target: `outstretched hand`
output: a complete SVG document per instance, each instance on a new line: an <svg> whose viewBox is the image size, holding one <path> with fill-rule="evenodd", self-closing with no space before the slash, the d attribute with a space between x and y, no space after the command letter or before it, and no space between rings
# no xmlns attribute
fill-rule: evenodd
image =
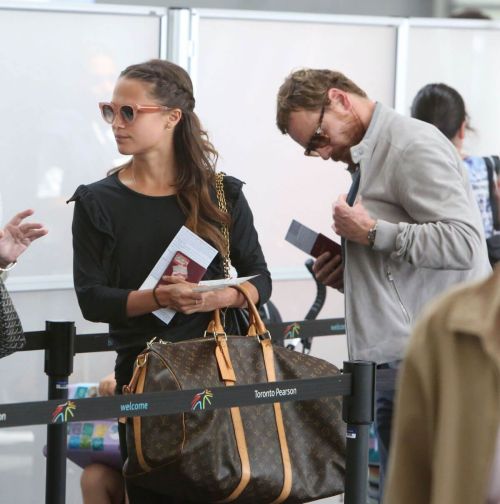
<svg viewBox="0 0 500 504"><path fill-rule="evenodd" d="M47 230L41 223L23 222L23 220L33 214L33 210L29 209L18 213L6 224L5 228L0 229L0 267L4 267L13 262L26 250L33 241L47 234Z"/></svg>

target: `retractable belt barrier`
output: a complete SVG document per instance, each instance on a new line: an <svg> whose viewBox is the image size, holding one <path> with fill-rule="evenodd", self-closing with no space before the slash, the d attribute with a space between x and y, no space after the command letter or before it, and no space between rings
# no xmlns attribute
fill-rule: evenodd
<svg viewBox="0 0 500 504"><path fill-rule="evenodd" d="M66 491L66 469L67 423L75 421L96 420L116 417L151 416L193 411L192 400L199 390L184 390L173 392L156 392L137 395L68 400L68 378L73 370L73 357L75 353L81 353L114 350L109 341L109 333L76 335L76 330L73 322L46 322L46 330L26 333L27 342L24 351L45 349L45 373L49 376L48 401L0 404L0 428L39 424L47 424L46 504L64 504ZM368 445L370 424L374 421L375 363L364 361L345 361L342 374L332 377L284 381L227 387L211 387L212 402L203 410L289 401L300 401L327 396L343 395L342 417L347 426L345 491L344 504L366 504L368 484ZM268 324L267 327L276 340L290 338L345 334L344 319L324 319L320 320ZM377 370L378 390L393 385L394 370Z"/></svg>
<svg viewBox="0 0 500 504"><path fill-rule="evenodd" d="M0 428L25 425L46 424L115 418L127 416L152 416L194 411L191 404L195 395L199 393L199 389L168 392L158 392L79 399L72 399L62 404L60 400L6 404L0 405ZM211 404L206 404L203 411L236 406L248 406L266 403L307 400L327 396L349 395L351 390L351 374L334 377L311 379L279 381L229 387L211 387Z"/></svg>
<svg viewBox="0 0 500 504"><path fill-rule="evenodd" d="M308 320L274 323L266 323L266 327L274 340L280 342L286 339L315 337L322 336L345 335L345 323L344 318L332 318L330 319ZM87 334L77 335L75 341L74 353L85 353L115 350L109 341L109 333L96 333L94 334ZM26 332L27 341L23 351L42 350L48 347L46 331Z"/></svg>

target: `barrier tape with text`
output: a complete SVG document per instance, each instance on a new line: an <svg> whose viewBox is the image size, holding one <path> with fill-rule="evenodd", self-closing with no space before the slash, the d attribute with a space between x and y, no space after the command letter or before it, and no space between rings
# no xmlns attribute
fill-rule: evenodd
<svg viewBox="0 0 500 504"><path fill-rule="evenodd" d="M248 406L266 403L307 400L328 396L349 395L351 390L351 374L341 374L336 376L312 379L278 381L269 383L261 383L228 387L213 387L209 389L183 390L171 392L160 392L124 395L86 399L56 400L6 404L0 405L0 428L26 425L49 424L123 417L165 415L184 412L192 412L239 406Z"/></svg>
<svg viewBox="0 0 500 504"><path fill-rule="evenodd" d="M267 324L267 328L275 341L280 341L287 339L339 335L345 335L345 323L344 318L330 318L332 319L307 320ZM80 334L76 336L75 345L75 352L79 353L109 351L114 349L110 343L108 333L102 333L98 334ZM24 351L39 350L47 348L47 339L45 331L26 332L27 342ZM127 333L123 332L124 336L128 334L132 335L137 333Z"/></svg>

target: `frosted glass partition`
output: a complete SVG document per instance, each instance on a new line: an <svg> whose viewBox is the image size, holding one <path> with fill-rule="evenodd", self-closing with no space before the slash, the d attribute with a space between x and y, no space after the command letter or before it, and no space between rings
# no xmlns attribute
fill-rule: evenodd
<svg viewBox="0 0 500 504"><path fill-rule="evenodd" d="M291 71L300 67L312 67L337 69L345 73L361 86L371 97L392 106L394 99L396 44L396 27L384 22L330 22L329 16L322 16L321 20L301 19L297 16L264 18L225 17L207 16L200 12L193 35L198 52L192 74L196 76L197 110L221 156L219 168L247 182L245 191L252 207L265 254L275 278L291 278L303 275L305 255L283 240L289 224L294 218L319 231L331 235L331 204L351 183L342 165L304 157L300 147L281 134L275 125L276 97L279 86Z"/></svg>
<svg viewBox="0 0 500 504"><path fill-rule="evenodd" d="M477 27L467 27L450 23L450 26L411 26L409 33L407 76L405 90L405 112L409 113L410 106L414 96L423 85L432 82L443 82L457 89L463 96L467 107L473 132L468 132L466 138L466 151L471 154L482 155L500 153L500 102L498 98L500 78L500 65L498 61L500 50L500 24L487 22Z"/></svg>
<svg viewBox="0 0 500 504"><path fill-rule="evenodd" d="M0 5L0 86L2 93L0 132L0 148L2 155L0 166L0 224L17 210L30 207L36 209L36 218L48 226L49 234L26 254L10 278L11 289L22 288L72 287L72 262L71 223L73 206L65 203L79 184L99 180L119 159L110 127L101 120L97 102L109 100L118 74L126 65L162 55L162 27L167 10L89 6L77 11L70 9L66 11L7 8Z"/></svg>

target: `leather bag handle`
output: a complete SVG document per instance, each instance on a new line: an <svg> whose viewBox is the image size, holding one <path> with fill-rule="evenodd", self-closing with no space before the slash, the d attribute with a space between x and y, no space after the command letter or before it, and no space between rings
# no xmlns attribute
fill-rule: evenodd
<svg viewBox="0 0 500 504"><path fill-rule="evenodd" d="M246 288L241 285L236 285L232 287L239 291L245 298L247 302L247 308L249 311L250 316L249 325L249 331L252 326L255 328L256 334L260 336L268 333L267 329L254 303L251 299Z"/></svg>
<svg viewBox="0 0 500 504"><path fill-rule="evenodd" d="M249 327L247 333L248 336L261 336L269 334L267 329L254 303L251 299L246 289L241 285L230 286L239 291L245 297L249 314ZM225 332L221 322L220 309L215 309L212 320L210 321L206 332L212 334L224 334Z"/></svg>

